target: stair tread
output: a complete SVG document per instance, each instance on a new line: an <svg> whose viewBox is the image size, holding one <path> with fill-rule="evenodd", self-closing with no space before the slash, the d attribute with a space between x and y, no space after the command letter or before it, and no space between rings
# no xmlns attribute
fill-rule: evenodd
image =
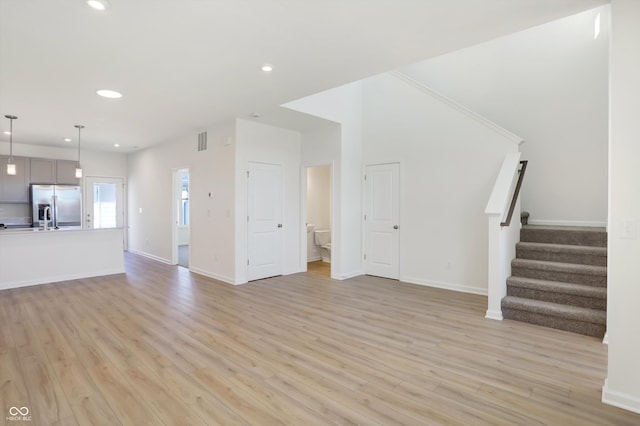
<svg viewBox="0 0 640 426"><path fill-rule="evenodd" d="M607 266L586 265L584 264L566 263L538 260L518 258L512 259L512 266L535 268L539 269L561 271L584 272L595 275L600 275L607 276Z"/></svg>
<svg viewBox="0 0 640 426"><path fill-rule="evenodd" d="M608 236L605 228L599 227L576 227L554 226L527 225L522 227L520 233L521 241L526 242L531 242L574 245L592 247L606 247Z"/></svg>
<svg viewBox="0 0 640 426"><path fill-rule="evenodd" d="M561 244L530 242L523 241L516 244L517 247L526 248L532 250L559 252L569 252L581 254L586 254L606 256L607 254L607 248L605 247L586 246Z"/></svg>
<svg viewBox="0 0 640 426"><path fill-rule="evenodd" d="M544 225L523 225L522 229L547 230L560 231L577 231L584 232L603 233L607 232L605 227L598 227L576 226L566 226Z"/></svg>
<svg viewBox="0 0 640 426"><path fill-rule="evenodd" d="M514 296L505 296L502 300L502 308L528 311L558 317L599 324L606 324L606 311L561 304L550 302L531 299L527 299Z"/></svg>
<svg viewBox="0 0 640 426"><path fill-rule="evenodd" d="M507 285L513 285L526 288L538 290L542 290L551 292L564 293L599 298L606 298L607 294L607 287L594 287L594 286L562 282L522 277L512 276L507 279Z"/></svg>

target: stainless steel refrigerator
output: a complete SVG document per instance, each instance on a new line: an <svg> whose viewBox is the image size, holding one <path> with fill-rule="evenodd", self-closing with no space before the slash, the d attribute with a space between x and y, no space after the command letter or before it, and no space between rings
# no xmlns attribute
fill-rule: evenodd
<svg viewBox="0 0 640 426"><path fill-rule="evenodd" d="M80 186L74 185L34 185L30 185L30 199L32 215L32 226L37 227L44 224L47 220L47 226L55 228L58 227L81 226L81 215L82 210Z"/></svg>

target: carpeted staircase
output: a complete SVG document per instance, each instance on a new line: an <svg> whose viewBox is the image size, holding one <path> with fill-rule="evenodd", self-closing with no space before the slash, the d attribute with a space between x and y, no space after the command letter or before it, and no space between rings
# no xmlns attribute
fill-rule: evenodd
<svg viewBox="0 0 640 426"><path fill-rule="evenodd" d="M521 242L516 245L516 257L512 262L512 276L507 279L507 295L502 301L503 318L521 321L602 338L606 332L607 256L607 236L605 228L536 226L526 225L521 228Z"/></svg>

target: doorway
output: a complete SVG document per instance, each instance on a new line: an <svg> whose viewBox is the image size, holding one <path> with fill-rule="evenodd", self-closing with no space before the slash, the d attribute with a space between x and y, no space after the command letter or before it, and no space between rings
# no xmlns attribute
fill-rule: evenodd
<svg viewBox="0 0 640 426"><path fill-rule="evenodd" d="M124 227L124 201L123 197L124 187L124 182L122 178L102 177L98 177L86 176L84 184L84 211L85 215L84 228L94 229L111 228ZM126 241L123 241L123 247L126 247Z"/></svg>
<svg viewBox="0 0 640 426"><path fill-rule="evenodd" d="M173 263L185 268L190 268L190 204L189 200L190 186L190 176L188 168L174 170L174 181L174 199L173 201L174 209L173 252Z"/></svg>
<svg viewBox="0 0 640 426"><path fill-rule="evenodd" d="M331 276L332 244L331 202L332 198L331 189L331 166L325 166L315 166L307 168L307 210L307 231L306 235L307 245L307 272Z"/></svg>
<svg viewBox="0 0 640 426"><path fill-rule="evenodd" d="M365 180L365 240L364 269L366 274L399 280L399 270L400 206L399 192L400 188L400 163L395 163L366 165Z"/></svg>

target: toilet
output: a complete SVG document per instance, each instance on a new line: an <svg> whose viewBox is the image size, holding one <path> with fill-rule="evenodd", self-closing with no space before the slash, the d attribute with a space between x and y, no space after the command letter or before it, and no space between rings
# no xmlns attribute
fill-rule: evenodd
<svg viewBox="0 0 640 426"><path fill-rule="evenodd" d="M315 245L320 247L321 256L323 262L330 263L331 261L331 230L315 230L314 233Z"/></svg>

